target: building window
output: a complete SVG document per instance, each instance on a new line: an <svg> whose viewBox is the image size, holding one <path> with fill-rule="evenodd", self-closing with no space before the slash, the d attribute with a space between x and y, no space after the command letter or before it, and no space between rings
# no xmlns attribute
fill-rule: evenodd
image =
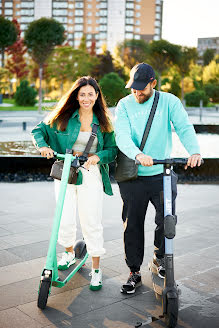
<svg viewBox="0 0 219 328"><path fill-rule="evenodd" d="M77 39L82 37L83 35L83 33L81 32L75 32L74 35L75 38Z"/></svg>
<svg viewBox="0 0 219 328"><path fill-rule="evenodd" d="M99 12L100 16L107 16L107 10L100 10Z"/></svg>
<svg viewBox="0 0 219 328"><path fill-rule="evenodd" d="M78 16L83 16L83 10L75 10L75 15Z"/></svg>
<svg viewBox="0 0 219 328"><path fill-rule="evenodd" d="M134 3L126 3L126 8L130 9L134 9Z"/></svg>
<svg viewBox="0 0 219 328"><path fill-rule="evenodd" d="M136 17L140 17L141 15L141 13L140 12L136 12Z"/></svg>
<svg viewBox="0 0 219 328"><path fill-rule="evenodd" d="M160 13L161 11L161 7L160 6L156 6L156 12Z"/></svg>
<svg viewBox="0 0 219 328"><path fill-rule="evenodd" d="M134 19L132 18L126 18L126 24L134 24Z"/></svg>
<svg viewBox="0 0 219 328"><path fill-rule="evenodd" d="M59 22L62 23L67 23L67 17L60 17L54 16L53 18Z"/></svg>
<svg viewBox="0 0 219 328"><path fill-rule="evenodd" d="M83 17L75 17L75 23L83 23Z"/></svg>
<svg viewBox="0 0 219 328"><path fill-rule="evenodd" d="M75 25L75 31L83 31L83 25Z"/></svg>
<svg viewBox="0 0 219 328"><path fill-rule="evenodd" d="M126 39L133 39L133 33L126 33L125 36Z"/></svg>
<svg viewBox="0 0 219 328"><path fill-rule="evenodd" d="M91 41L87 41L86 44L87 47L91 47L92 42Z"/></svg>
<svg viewBox="0 0 219 328"><path fill-rule="evenodd" d="M27 23L32 22L33 18L34 17L26 16L27 17L24 16L22 17L21 18L21 22L23 23Z"/></svg>
<svg viewBox="0 0 219 328"><path fill-rule="evenodd" d="M5 9L5 15L13 15L13 10L9 9Z"/></svg>
<svg viewBox="0 0 219 328"><path fill-rule="evenodd" d="M135 33L140 33L140 28L138 27L135 28Z"/></svg>
<svg viewBox="0 0 219 328"><path fill-rule="evenodd" d="M139 26L140 24L140 20L136 20L135 22L136 23L134 24Z"/></svg>
<svg viewBox="0 0 219 328"><path fill-rule="evenodd" d="M133 32L133 26L129 25L127 25L125 29L125 30L129 32Z"/></svg>
<svg viewBox="0 0 219 328"><path fill-rule="evenodd" d="M92 12L88 12L87 15L88 16L92 16Z"/></svg>
<svg viewBox="0 0 219 328"><path fill-rule="evenodd" d="M101 7L99 8L107 8L107 2L101 2L99 6Z"/></svg>
<svg viewBox="0 0 219 328"><path fill-rule="evenodd" d="M160 34L160 28L155 28L155 34Z"/></svg>
<svg viewBox="0 0 219 328"><path fill-rule="evenodd" d="M99 22L101 24L106 24L107 22L107 18L105 17L100 17Z"/></svg>
<svg viewBox="0 0 219 328"><path fill-rule="evenodd" d="M156 13L155 15L155 19L160 19L161 17L160 13Z"/></svg>
<svg viewBox="0 0 219 328"><path fill-rule="evenodd" d="M134 12L130 10L127 10L126 12L126 16L129 17L133 17L134 16Z"/></svg>
<svg viewBox="0 0 219 328"><path fill-rule="evenodd" d="M157 35L156 35L152 38L157 41L158 40L161 38Z"/></svg>
<svg viewBox="0 0 219 328"><path fill-rule="evenodd" d="M74 5L73 4L69 4L68 7L69 9L73 9L74 7Z"/></svg>
<svg viewBox="0 0 219 328"><path fill-rule="evenodd" d="M100 39L106 39L107 35L105 34L107 33L101 32L99 34Z"/></svg>
<svg viewBox="0 0 219 328"><path fill-rule="evenodd" d="M73 24L73 19L68 19L68 24Z"/></svg>
<svg viewBox="0 0 219 328"><path fill-rule="evenodd" d="M91 3L90 5L89 3L87 6L88 9L91 9L92 7Z"/></svg>
<svg viewBox="0 0 219 328"><path fill-rule="evenodd" d="M68 13L69 12L65 9L53 9L53 15L56 16L66 16Z"/></svg>
<svg viewBox="0 0 219 328"><path fill-rule="evenodd" d="M92 34L87 34L86 37L87 41L88 40L92 38Z"/></svg>
<svg viewBox="0 0 219 328"><path fill-rule="evenodd" d="M22 14L20 15L34 15L34 10L32 9L21 9L20 13Z"/></svg>
<svg viewBox="0 0 219 328"><path fill-rule="evenodd" d="M76 2L75 4L75 8L83 8L84 6L82 2Z"/></svg>
<svg viewBox="0 0 219 328"><path fill-rule="evenodd" d="M135 34L134 39L139 40L140 40L140 35L136 35Z"/></svg>
<svg viewBox="0 0 219 328"><path fill-rule="evenodd" d="M5 8L13 8L13 2L5 2Z"/></svg>
<svg viewBox="0 0 219 328"><path fill-rule="evenodd" d="M90 32L92 32L92 27L88 26L90 27L87 27L87 31Z"/></svg>
<svg viewBox="0 0 219 328"><path fill-rule="evenodd" d="M20 4L16 4L16 8L20 8Z"/></svg>
<svg viewBox="0 0 219 328"><path fill-rule="evenodd" d="M136 5L136 9L139 10L141 9L141 5Z"/></svg>
<svg viewBox="0 0 219 328"><path fill-rule="evenodd" d="M24 8L33 8L34 7L34 3L32 2L21 2L21 7Z"/></svg>
<svg viewBox="0 0 219 328"><path fill-rule="evenodd" d="M68 8L68 6L67 2L53 2L53 8Z"/></svg>
<svg viewBox="0 0 219 328"><path fill-rule="evenodd" d="M73 30L73 26L69 26L68 29L69 32L72 32Z"/></svg>
<svg viewBox="0 0 219 328"><path fill-rule="evenodd" d="M76 46L76 47L80 45L80 40L75 40L74 42L74 46Z"/></svg>
<svg viewBox="0 0 219 328"><path fill-rule="evenodd" d="M155 27L160 27L161 25L161 24L160 20L156 20L155 23Z"/></svg>

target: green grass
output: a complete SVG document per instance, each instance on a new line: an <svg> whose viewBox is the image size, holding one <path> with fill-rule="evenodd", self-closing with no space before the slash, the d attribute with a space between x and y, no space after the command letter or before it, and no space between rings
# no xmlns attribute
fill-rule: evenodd
<svg viewBox="0 0 219 328"><path fill-rule="evenodd" d="M0 111L37 111L38 109L38 105L34 106L20 106L16 105L14 99L3 99L3 103L11 104L15 106L13 106L5 107L0 105ZM42 109L43 110L48 110L50 107L43 106ZM46 100L42 102L52 102L52 99L51 101Z"/></svg>

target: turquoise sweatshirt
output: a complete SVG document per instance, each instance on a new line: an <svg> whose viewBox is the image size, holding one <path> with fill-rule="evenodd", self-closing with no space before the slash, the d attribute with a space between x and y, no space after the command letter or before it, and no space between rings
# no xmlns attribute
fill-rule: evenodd
<svg viewBox="0 0 219 328"><path fill-rule="evenodd" d="M170 93L160 92L160 95L158 104L149 134L144 148L143 153L150 156L155 159L162 159L169 158L172 150L172 134L171 123L172 123L180 140L190 155L200 153L200 150L193 125L189 121L188 116L179 98ZM132 159L135 159L136 155L141 152L139 148L155 95L155 91L149 100L142 104L137 103L133 95L131 94L120 100L116 108L115 115L115 124L116 142L119 149L127 156ZM150 176L162 173L163 171L163 165L155 165L151 167L138 166L138 175L143 176Z"/></svg>

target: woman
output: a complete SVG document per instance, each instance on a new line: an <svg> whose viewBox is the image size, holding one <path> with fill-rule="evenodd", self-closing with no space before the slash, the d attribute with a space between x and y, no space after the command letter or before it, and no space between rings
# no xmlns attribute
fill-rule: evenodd
<svg viewBox="0 0 219 328"><path fill-rule="evenodd" d="M103 246L102 210L103 194L103 189L107 195L112 195L112 190L109 178L108 163L112 162L115 158L117 153L113 129L107 111L104 99L96 80L89 76L85 76L78 79L66 95L61 100L54 111L51 112L44 121L40 123L32 130L32 134L35 147L39 150L42 156L49 158L53 157L53 152L64 153L68 147L74 150L74 155L82 155L91 133L92 129L92 124L98 124L97 137L94 141L87 160L84 165L86 169L80 169L76 185L68 184L66 194L60 226L58 241L66 250L58 264L59 270L65 270L75 263L75 256L73 248L76 240L76 203L77 205L82 231L88 252L92 257L92 266L90 288L92 290L99 290L102 286L102 273L100 267L100 256L106 252ZM55 192L57 201L60 184L60 180L55 180Z"/></svg>

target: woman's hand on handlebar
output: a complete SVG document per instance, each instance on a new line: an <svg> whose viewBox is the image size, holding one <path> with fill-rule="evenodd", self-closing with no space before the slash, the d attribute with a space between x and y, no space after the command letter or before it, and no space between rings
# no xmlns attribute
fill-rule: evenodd
<svg viewBox="0 0 219 328"><path fill-rule="evenodd" d="M141 164L143 166L152 166L153 164L153 160L151 156L148 156L142 153L141 153L136 156L136 160L138 160Z"/></svg>
<svg viewBox="0 0 219 328"><path fill-rule="evenodd" d="M200 154L195 154L191 155L188 159L187 163L185 167L185 169L187 169L189 165L192 169L193 167L200 166L201 164L202 158Z"/></svg>
<svg viewBox="0 0 219 328"><path fill-rule="evenodd" d="M54 156L54 152L51 148L47 147L43 147L39 148L39 150L41 154L41 156L46 157L48 159L53 158Z"/></svg>
<svg viewBox="0 0 219 328"><path fill-rule="evenodd" d="M87 169L89 169L91 165L96 165L100 160L100 159L97 155L93 155L87 158L89 159L85 162L83 166Z"/></svg>

